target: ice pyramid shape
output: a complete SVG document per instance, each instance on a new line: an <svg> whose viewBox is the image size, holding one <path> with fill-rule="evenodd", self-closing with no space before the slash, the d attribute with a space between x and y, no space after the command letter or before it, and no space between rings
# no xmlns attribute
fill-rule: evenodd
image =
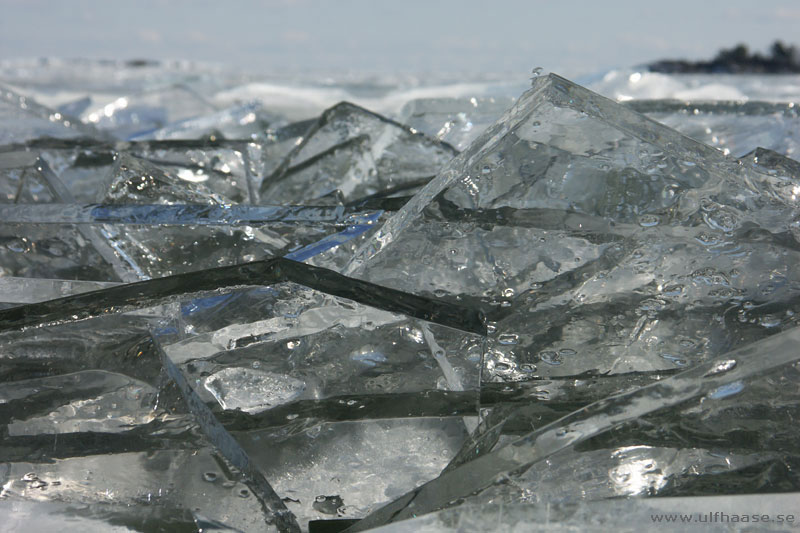
<svg viewBox="0 0 800 533"><path fill-rule="evenodd" d="M800 162L770 149L759 147L737 159L743 164L759 172L773 177L772 190L780 191L779 195L785 201L795 201L800 191L794 188L797 184L797 179L800 175Z"/></svg>
<svg viewBox="0 0 800 533"><path fill-rule="evenodd" d="M410 292L475 303L485 308L495 342L487 351L485 380L514 380L595 372L654 371L690 365L794 325L800 279L798 243L792 229L798 214L797 196L786 192L800 183L797 176L786 176L789 183L729 158L719 151L555 75L536 78L532 87L506 115L462 153L364 245L346 271L358 278Z"/></svg>
<svg viewBox="0 0 800 533"><path fill-rule="evenodd" d="M348 102L342 102L324 112L271 175L264 179L261 188L261 200L265 203L280 201L294 203L309 203L338 189L348 201L381 192L417 187L435 175L457 152L450 145L428 137L389 119Z"/></svg>
<svg viewBox="0 0 800 533"><path fill-rule="evenodd" d="M776 199L761 195L772 185L764 175L752 173L722 153L556 75L552 74L535 79L533 87L493 126L442 170L441 174L402 209L352 263L349 270L376 280L389 272L379 266L388 254L376 253L390 247L395 250L428 221L463 215L468 227L493 219L496 227L547 225L554 228L592 219L597 223L631 224L641 226L696 226L702 218L713 230L734 231L757 211L769 206L769 213L797 208L793 198ZM481 280L480 286L488 290L516 269L506 268L491 280ZM774 232L786 228L780 222L761 216L760 225ZM573 217L569 220L556 220L555 214ZM502 247L499 241L489 246Z"/></svg>
<svg viewBox="0 0 800 533"><path fill-rule="evenodd" d="M42 173L41 161L34 153L23 151L13 151L0 154L0 203L30 204L35 203L45 203L54 201L54 193L49 189L47 180Z"/></svg>

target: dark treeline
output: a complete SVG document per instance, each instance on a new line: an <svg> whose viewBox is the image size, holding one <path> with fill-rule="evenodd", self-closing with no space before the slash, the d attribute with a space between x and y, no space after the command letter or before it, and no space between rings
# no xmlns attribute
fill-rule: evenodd
<svg viewBox="0 0 800 533"><path fill-rule="evenodd" d="M788 46L777 40L770 48L770 55L762 55L757 52L751 54L746 45L740 44L730 49L723 49L711 60L700 61L674 60L670 59L657 61L648 65L649 70L653 72L672 73L719 73L723 74L754 73L766 73L777 74L800 73L800 56L796 47L792 45Z"/></svg>

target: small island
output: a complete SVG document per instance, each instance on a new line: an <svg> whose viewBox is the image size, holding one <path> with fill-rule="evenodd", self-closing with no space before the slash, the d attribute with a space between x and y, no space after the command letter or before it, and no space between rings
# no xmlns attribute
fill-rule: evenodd
<svg viewBox="0 0 800 533"><path fill-rule="evenodd" d="M757 52L751 53L745 44L738 44L734 48L721 50L713 59L709 60L692 61L680 59L666 59L657 61L646 65L651 72L655 72L675 74L690 73L725 74L744 74L748 73L763 74L789 74L800 73L800 56L796 47L792 45L786 45L780 41L776 41L770 46L769 55L762 55Z"/></svg>

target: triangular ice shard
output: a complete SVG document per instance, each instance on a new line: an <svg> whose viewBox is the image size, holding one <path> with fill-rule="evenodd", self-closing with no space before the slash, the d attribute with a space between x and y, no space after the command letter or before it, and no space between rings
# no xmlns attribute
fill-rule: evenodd
<svg viewBox="0 0 800 533"><path fill-rule="evenodd" d="M754 150L737 159L746 166L750 166L757 171L773 176L777 176L787 180L795 180L800 179L800 162L767 148L759 147Z"/></svg>
<svg viewBox="0 0 800 533"><path fill-rule="evenodd" d="M684 224L700 211L699 196L703 194L729 200L738 207L756 207L765 200L758 197L757 183L750 184L739 178L741 171L738 164L718 151L553 74L535 80L534 85L502 118L453 161L383 229L374 246L365 248L350 269L356 273L362 260L402 238L406 226L420 226L441 205L455 209L480 210L509 208L557 210L631 224L671 223ZM367 277L379 276L379 254L362 268ZM546 218L549 211L539 213Z"/></svg>
<svg viewBox="0 0 800 533"><path fill-rule="evenodd" d="M57 201L53 193L48 187L47 181L37 166L40 161L34 153L26 151L14 151L10 152L0 153L0 203L30 204L35 203L48 203Z"/></svg>
<svg viewBox="0 0 800 533"><path fill-rule="evenodd" d="M495 338L487 349L485 379L514 380L588 372L625 372L666 369L694 364L742 342L753 341L794 324L795 297L800 281L800 246L789 227L799 214L796 198L772 194L773 177L744 166L720 152L555 75L535 79L533 88L497 123L452 162L361 248L346 272L373 282L415 293L478 302L486 308Z"/></svg>
<svg viewBox="0 0 800 533"><path fill-rule="evenodd" d="M258 185L263 177L262 161L264 144L239 140L213 139L209 138L204 140L177 140L132 142L128 144L130 153L154 164L168 173L176 177L185 185L197 184L211 192L227 199L232 203L255 203L255 197Z"/></svg>
<svg viewBox="0 0 800 533"><path fill-rule="evenodd" d="M21 144L34 139L45 137L63 139L71 139L94 136L103 137L93 127L83 124L79 120L71 118L58 111L49 108L38 103L33 99L17 93L7 88L0 86L0 122L3 126L0 132L0 145L15 144Z"/></svg>
<svg viewBox="0 0 800 533"><path fill-rule="evenodd" d="M144 160L125 153L118 154L116 163L110 174L107 189L101 197L101 202L109 204L226 204L230 203L226 198L211 191L202 184L187 180L183 180Z"/></svg>
<svg viewBox="0 0 800 533"><path fill-rule="evenodd" d="M274 172L261 183L261 202L276 202L304 203L339 188L348 201L407 184L418 184L420 179L431 177L458 152L450 146L415 132L407 127L350 103L343 102L325 111Z"/></svg>

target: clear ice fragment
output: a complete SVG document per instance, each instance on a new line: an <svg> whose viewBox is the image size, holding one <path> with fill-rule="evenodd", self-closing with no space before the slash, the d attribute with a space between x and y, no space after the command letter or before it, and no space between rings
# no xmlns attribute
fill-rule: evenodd
<svg viewBox="0 0 800 533"><path fill-rule="evenodd" d="M262 201L280 201L294 203L309 203L338 189L346 200L353 200L385 190L404 186L418 187L420 181L434 176L443 165L455 155L456 150L446 144L414 132L407 127L350 103L343 102L325 111L304 135L275 171L262 182L260 193Z"/></svg>
<svg viewBox="0 0 800 533"><path fill-rule="evenodd" d="M166 87L149 89L138 93L119 97L112 100L93 105L84 110L80 117L84 123L93 125L100 130L110 132L114 137L125 140L144 136L169 124L217 111L215 106L191 88L181 84Z"/></svg>
<svg viewBox="0 0 800 533"><path fill-rule="evenodd" d="M496 327L485 356L485 380L514 381L538 377L575 375L585 372L618 373L661 370L702 361L726 351L734 342L750 342L795 325L794 295L800 287L795 257L799 247L791 227L798 214L798 200L776 193L776 178L742 165L714 149L557 76L537 77L531 90L392 218L357 252L345 273L402 290L444 298L468 297L479 303ZM749 304L767 298L774 309ZM517 335L515 345L499 341L508 335Z"/></svg>
<svg viewBox="0 0 800 533"><path fill-rule="evenodd" d="M487 97L441 98L419 99L408 102L399 113L398 120L416 130L446 142L460 150L466 149L472 141L478 137L513 105L515 99L510 97Z"/></svg>

